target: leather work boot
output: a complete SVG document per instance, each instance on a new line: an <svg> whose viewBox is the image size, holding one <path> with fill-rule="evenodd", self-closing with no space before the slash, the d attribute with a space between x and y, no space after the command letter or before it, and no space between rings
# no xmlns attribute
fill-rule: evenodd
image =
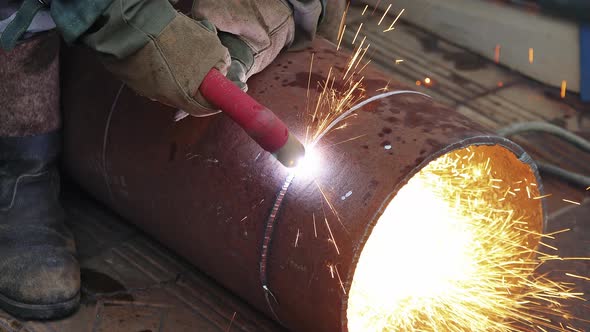
<svg viewBox="0 0 590 332"><path fill-rule="evenodd" d="M0 137L0 308L16 316L28 319L45 319L61 317L74 311L79 303L80 276L78 263L75 257L75 245L72 235L64 224L65 214L59 202L59 177L55 163L60 143L58 132L26 137Z"/></svg>
<svg viewBox="0 0 590 332"><path fill-rule="evenodd" d="M50 319L62 317L74 311L79 304L80 275L73 237L64 224L65 214L59 202L59 176L56 163L61 144L59 130L61 123L59 108L59 39L55 33L44 33L21 42L12 52L0 52L0 308L15 316L26 319Z"/></svg>

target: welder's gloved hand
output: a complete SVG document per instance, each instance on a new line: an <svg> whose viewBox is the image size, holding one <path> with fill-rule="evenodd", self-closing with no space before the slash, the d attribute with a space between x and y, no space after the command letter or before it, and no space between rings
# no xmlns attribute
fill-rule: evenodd
<svg viewBox="0 0 590 332"><path fill-rule="evenodd" d="M228 49L231 56L231 64L228 70L227 76L245 91L247 79L267 67L285 47L291 45L295 38L295 24L293 10L288 2L281 0L267 0L263 1L253 0L228 1L212 0L198 0L193 3L192 15L198 19L206 19L215 25L219 32L219 37L223 45Z"/></svg>
<svg viewBox="0 0 590 332"><path fill-rule="evenodd" d="M197 90L209 70L216 68L226 75L230 62L229 54L217 36L214 26L205 22L199 22L176 12L167 0L114 0L89 31L81 38L84 43L101 54L106 68L140 94L163 103L183 110L194 116L204 116L219 112L207 103Z"/></svg>

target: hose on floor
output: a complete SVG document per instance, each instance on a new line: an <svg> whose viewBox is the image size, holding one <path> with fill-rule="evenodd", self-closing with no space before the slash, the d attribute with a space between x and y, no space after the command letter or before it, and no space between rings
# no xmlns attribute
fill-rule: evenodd
<svg viewBox="0 0 590 332"><path fill-rule="evenodd" d="M585 152L590 153L590 141L558 126L544 122L528 122L524 123L519 123L505 127L497 131L498 135L505 137L509 137L527 132L540 132L550 134L564 140ZM581 186L585 188L590 187L590 176L573 172L549 163L536 161L540 171L559 177L573 184Z"/></svg>

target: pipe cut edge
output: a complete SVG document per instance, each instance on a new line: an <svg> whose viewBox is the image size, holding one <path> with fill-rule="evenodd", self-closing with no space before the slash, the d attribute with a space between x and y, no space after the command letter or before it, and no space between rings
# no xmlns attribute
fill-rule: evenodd
<svg viewBox="0 0 590 332"><path fill-rule="evenodd" d="M485 274L493 283L510 266L519 270L521 264L503 265L518 259L533 259L545 226L542 203L534 198L540 196L535 170L524 153L519 157L503 145L482 145L476 143L457 148L446 149L426 160L396 188L394 197L386 204L382 214L376 218L350 273L353 277L344 307L349 331L391 331L417 329L416 323L421 322L420 329L435 330L452 325L457 328L487 329L490 317L501 324L509 313L500 305L493 311L488 304L498 302L498 296L504 296L516 307L521 300L510 295L520 289L520 279L507 279L498 285L482 284L481 279ZM506 234L519 240L522 247L510 245ZM476 297L481 302L489 306L473 305ZM494 290L512 288L502 295ZM522 248L530 249L525 254Z"/></svg>

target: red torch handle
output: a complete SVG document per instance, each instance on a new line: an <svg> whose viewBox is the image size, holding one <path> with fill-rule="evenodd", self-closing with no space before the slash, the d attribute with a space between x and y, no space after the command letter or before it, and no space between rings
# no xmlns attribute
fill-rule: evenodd
<svg viewBox="0 0 590 332"><path fill-rule="evenodd" d="M272 153L284 146L287 141L289 134L287 126L272 112L240 89L216 69L211 69L205 77L200 86L199 90L205 99L228 115L233 120L246 131L248 135L252 138L264 149Z"/></svg>

